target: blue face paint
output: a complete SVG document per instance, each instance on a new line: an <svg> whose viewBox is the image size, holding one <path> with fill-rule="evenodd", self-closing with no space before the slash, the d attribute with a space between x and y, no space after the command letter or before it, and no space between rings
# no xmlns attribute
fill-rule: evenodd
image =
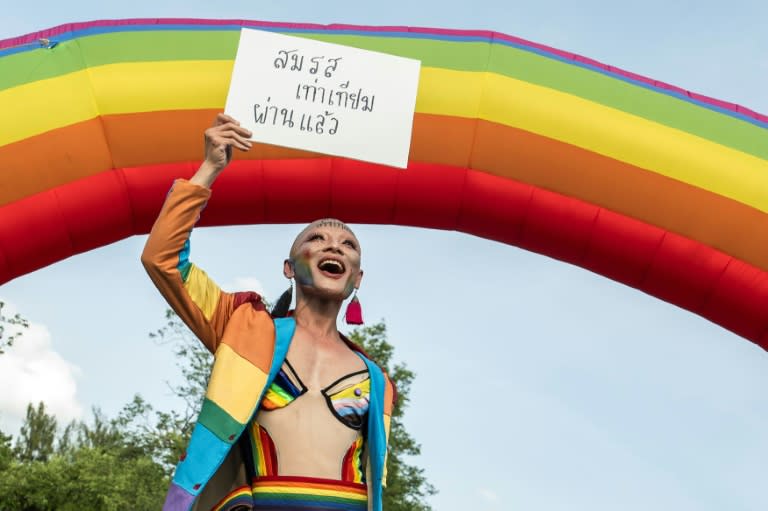
<svg viewBox="0 0 768 511"><path fill-rule="evenodd" d="M308 260L309 256L308 250L304 252L298 255L295 259L291 259L291 261L294 271L296 281L299 285L308 286L314 286L314 280L312 274L311 267Z"/></svg>

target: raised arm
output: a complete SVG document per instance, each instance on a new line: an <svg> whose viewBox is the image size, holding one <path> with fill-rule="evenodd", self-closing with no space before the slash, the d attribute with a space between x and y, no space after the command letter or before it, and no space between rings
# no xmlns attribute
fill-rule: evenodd
<svg viewBox="0 0 768 511"><path fill-rule="evenodd" d="M233 310L245 301L252 301L258 297L251 293L225 293L199 268L190 261L190 244L189 237L202 209L211 195L210 187L231 159L231 147L248 150L251 144L247 138L251 134L228 116L220 113L213 126L205 132L205 161L192 179L175 181L149 236L141 258L143 264L153 282L171 307L207 347L211 352L215 352L227 321Z"/></svg>

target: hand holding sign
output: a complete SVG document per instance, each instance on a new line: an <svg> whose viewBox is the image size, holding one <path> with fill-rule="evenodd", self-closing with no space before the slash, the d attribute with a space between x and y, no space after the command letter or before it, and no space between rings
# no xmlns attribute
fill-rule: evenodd
<svg viewBox="0 0 768 511"><path fill-rule="evenodd" d="M338 45L250 29L242 29L225 111L253 133L253 139L262 142L400 167L407 167L420 66L420 61Z"/></svg>
<svg viewBox="0 0 768 511"><path fill-rule="evenodd" d="M223 113L219 113L214 121L213 125L204 132L205 146L205 158L197 172L191 179L192 182L209 188L231 160L233 147L246 152L252 147L252 142L248 139L253 135L250 131L241 127L238 121Z"/></svg>

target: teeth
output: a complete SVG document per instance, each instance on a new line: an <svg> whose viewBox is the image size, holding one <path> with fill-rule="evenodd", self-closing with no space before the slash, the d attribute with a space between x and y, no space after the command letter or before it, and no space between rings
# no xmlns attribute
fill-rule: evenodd
<svg viewBox="0 0 768 511"><path fill-rule="evenodd" d="M331 265L336 267L337 269L342 270L343 270L343 265L337 261L333 260L322 260L319 265L321 268L325 266Z"/></svg>

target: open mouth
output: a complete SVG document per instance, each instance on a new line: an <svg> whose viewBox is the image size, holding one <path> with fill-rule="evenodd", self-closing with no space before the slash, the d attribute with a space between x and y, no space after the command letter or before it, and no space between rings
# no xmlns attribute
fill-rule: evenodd
<svg viewBox="0 0 768 511"><path fill-rule="evenodd" d="M318 268L322 271L335 275L340 275L344 273L345 269L344 265L339 261L331 259L324 259L318 264Z"/></svg>

